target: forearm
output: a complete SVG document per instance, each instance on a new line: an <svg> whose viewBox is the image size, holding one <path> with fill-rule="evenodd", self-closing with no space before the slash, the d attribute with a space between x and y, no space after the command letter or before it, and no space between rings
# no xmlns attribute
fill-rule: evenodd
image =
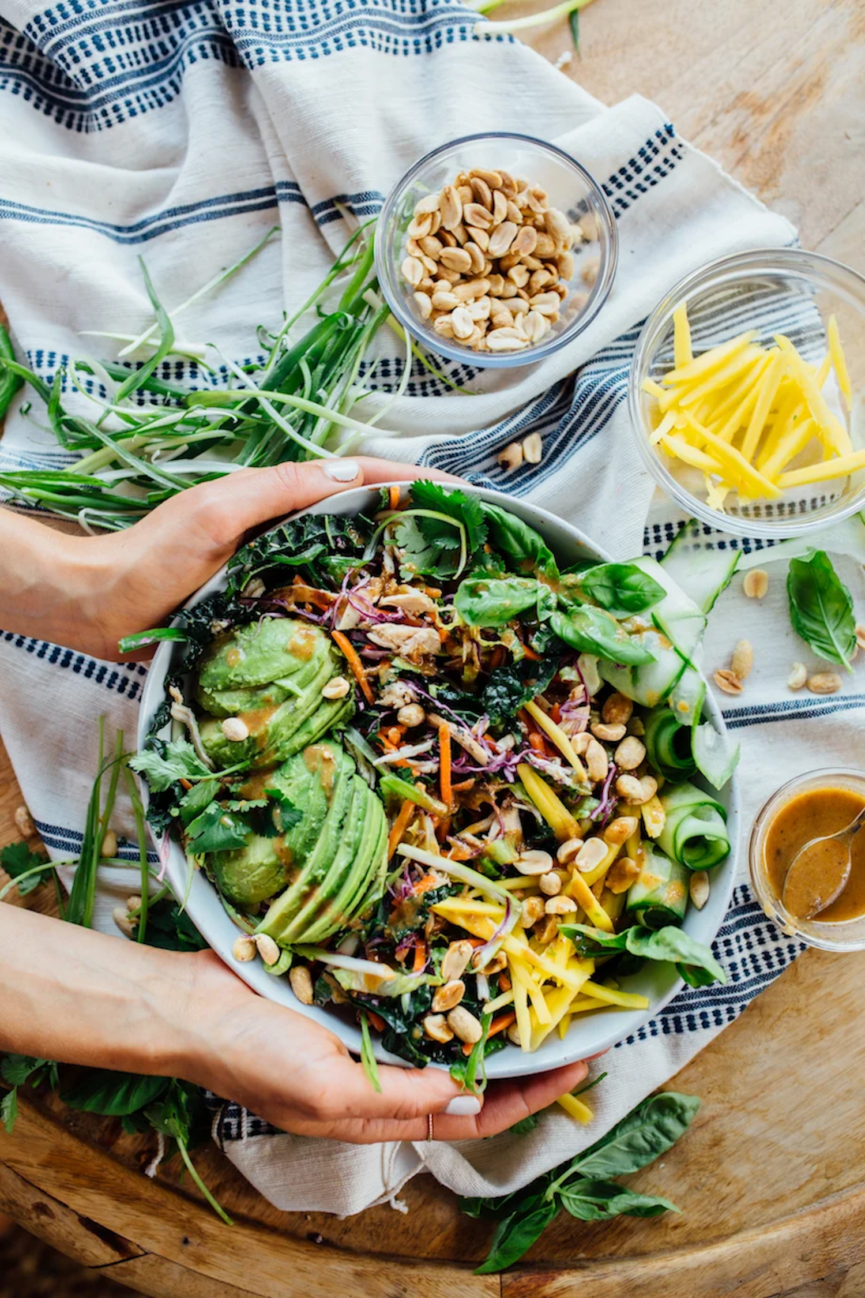
<svg viewBox="0 0 865 1298"><path fill-rule="evenodd" d="M41 523L0 507L0 624L4 629L93 653L99 637L100 595L107 595L103 573L104 547L98 539L65 535Z"/></svg>
<svg viewBox="0 0 865 1298"><path fill-rule="evenodd" d="M197 957L154 949L84 929L16 907L0 904L0 985L4 990L0 1006L0 1049L57 1061L148 1074L188 1077L194 1071L199 1039L206 1035L197 982Z"/></svg>

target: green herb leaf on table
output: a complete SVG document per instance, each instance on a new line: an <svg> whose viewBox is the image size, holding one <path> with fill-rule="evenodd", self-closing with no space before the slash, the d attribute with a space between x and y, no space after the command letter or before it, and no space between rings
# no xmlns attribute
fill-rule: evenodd
<svg viewBox="0 0 865 1298"><path fill-rule="evenodd" d="M508 1129L511 1134L520 1135L529 1134L536 1129L539 1124L539 1118L537 1114L529 1114L524 1118L515 1123Z"/></svg>
<svg viewBox="0 0 865 1298"><path fill-rule="evenodd" d="M680 1212L676 1205L664 1198L636 1193L614 1182L588 1179L580 1179L570 1184L559 1196L560 1204L571 1216L584 1221L608 1220L619 1215L642 1217L658 1216L667 1211Z"/></svg>
<svg viewBox="0 0 865 1298"><path fill-rule="evenodd" d="M603 1179L631 1174L648 1165L667 1151L684 1134L696 1115L700 1103L697 1098L674 1092L662 1092L642 1102L594 1145L573 1160L573 1170L583 1177Z"/></svg>
<svg viewBox="0 0 865 1298"><path fill-rule="evenodd" d="M494 1233L488 1258L473 1272L478 1275L488 1274L504 1270L520 1259L537 1240L559 1212L559 1203L545 1198L543 1193L537 1193L520 1200L518 1206L511 1214L500 1219Z"/></svg>
<svg viewBox="0 0 865 1298"><path fill-rule="evenodd" d="M580 576L580 583L588 598L601 607L617 616L627 616L645 611L660 601L664 596L665 592L662 586L635 564L619 563L609 563L594 566L584 571Z"/></svg>
<svg viewBox="0 0 865 1298"><path fill-rule="evenodd" d="M12 880L16 882L19 896L24 897L33 891L53 875L54 868L52 862L36 852L31 851L25 840L8 845L0 850L0 864Z"/></svg>
<svg viewBox="0 0 865 1298"><path fill-rule="evenodd" d="M819 549L802 558L793 558L789 564L787 586L791 623L796 632L818 656L852 670L850 661L856 646L855 620L851 593L839 578L826 552Z"/></svg>
<svg viewBox="0 0 865 1298"><path fill-rule="evenodd" d="M73 1086L61 1093L62 1102L77 1110L108 1116L128 1116L139 1111L155 1101L171 1084L171 1079L167 1078L132 1074L103 1069L88 1069Z"/></svg>
<svg viewBox="0 0 865 1298"><path fill-rule="evenodd" d="M142 750L129 761L130 768L146 777L151 788L157 792L166 790L182 779L194 782L213 778L213 772L200 760L193 746L185 737L182 736L169 742L151 740L152 746Z"/></svg>

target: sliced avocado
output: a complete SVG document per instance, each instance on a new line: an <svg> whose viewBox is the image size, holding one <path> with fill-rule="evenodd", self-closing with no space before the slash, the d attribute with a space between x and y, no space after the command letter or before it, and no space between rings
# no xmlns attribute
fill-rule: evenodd
<svg viewBox="0 0 865 1298"><path fill-rule="evenodd" d="M273 902L258 929L279 941L297 913L305 904L311 889L317 889L333 862L340 845L347 813L354 791L353 777L355 773L354 763L341 747L330 740L304 751L304 759L312 751L328 749L339 755L332 773L326 774L325 779L332 784L327 812L314 846L302 863L300 873L285 892Z"/></svg>
<svg viewBox="0 0 865 1298"><path fill-rule="evenodd" d="M313 943L321 942L334 931L345 926L354 916L364 910L376 894L376 884L380 875L383 879L382 864L385 859L387 836L387 824L383 806L376 795L364 784L363 834L355 852L351 868L344 877L340 891L331 904L326 907L318 917L313 918L305 932L292 940Z"/></svg>
<svg viewBox="0 0 865 1298"><path fill-rule="evenodd" d="M334 673L327 662L307 693L300 699L289 699L282 704L240 714L250 731L247 739L235 743L225 738L220 719L207 716L200 720L201 740L206 752L218 766L227 767L247 760L256 768L267 767L281 762L317 740L328 730L347 721L353 713L354 703L351 693L340 699L328 700L320 692Z"/></svg>
<svg viewBox="0 0 865 1298"><path fill-rule="evenodd" d="M339 903L346 889L361 871L365 873L370 844L366 841L371 819L368 814L366 794L369 789L362 777L355 774L352 778L352 795L343 824L337 851L320 883L308 889L302 907L282 931L282 940L290 944L298 942L314 943L323 939L340 926L340 914Z"/></svg>
<svg viewBox="0 0 865 1298"><path fill-rule="evenodd" d="M206 688L199 682L196 699L206 712L220 717L239 714L269 705L278 705L290 698L302 698L328 664L328 679L338 668L338 661L329 642L320 639L308 660L300 662L294 670L286 670L292 663L291 658L280 664L285 674L270 681L252 686L232 685L216 689Z"/></svg>
<svg viewBox="0 0 865 1298"><path fill-rule="evenodd" d="M252 907L278 893L288 882L288 867L279 857L278 840L255 835L246 847L234 851L214 853L208 859L220 891L232 902L241 907Z"/></svg>
<svg viewBox="0 0 865 1298"><path fill-rule="evenodd" d="M199 686L204 692L263 685L290 675L302 668L322 643L329 648L330 640L326 632L317 626L292 618L269 618L234 629L214 642L199 671Z"/></svg>

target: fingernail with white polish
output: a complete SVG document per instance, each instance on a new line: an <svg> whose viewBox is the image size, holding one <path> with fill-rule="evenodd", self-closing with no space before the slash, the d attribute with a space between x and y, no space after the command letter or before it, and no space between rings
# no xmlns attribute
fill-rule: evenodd
<svg viewBox="0 0 865 1298"><path fill-rule="evenodd" d="M460 1095L455 1097L449 1102L444 1111L447 1115L463 1117L475 1116L481 1112L482 1102L478 1097L471 1095Z"/></svg>
<svg viewBox="0 0 865 1298"><path fill-rule="evenodd" d="M350 482L359 475L360 469L358 464L355 460L337 458L326 461L323 465L324 472L331 478L338 482Z"/></svg>

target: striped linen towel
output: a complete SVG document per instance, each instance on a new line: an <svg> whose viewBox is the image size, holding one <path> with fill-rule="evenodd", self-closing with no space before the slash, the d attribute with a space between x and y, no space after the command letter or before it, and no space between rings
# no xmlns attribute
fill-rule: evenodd
<svg viewBox="0 0 865 1298"><path fill-rule="evenodd" d="M607 110L526 48L508 39L477 37L473 13L447 0L62 0L43 10L32 0L0 0L0 214L4 236L0 291L17 349L49 383L62 359L88 350L81 330L137 331L150 321L137 255L170 305L183 300L279 222L283 232L240 276L184 316L184 336L214 340L238 363L251 358L257 324L272 324L316 285L355 221L375 214L387 190L418 155L456 135L492 129L532 132L569 150L602 182L618 222L620 269L610 299L585 335L540 366L493 374L442 362L446 374L478 391L471 400L451 394L419 367L387 416L393 435L368 438L364 451L448 470L540 503L576 523L617 557L664 547L678 519L669 509L649 514L653 489L631 446L625 404L628 368L641 322L662 293L693 267L727 252L792 243L795 232L679 138L660 110L638 97ZM796 945L768 925L749 894L741 851L740 876L716 949L731 978L726 988L685 990L650 1024L606 1056L593 1126L580 1130L563 1114L549 1113L533 1133L459 1145L349 1146L285 1136L231 1105L220 1108L213 1128L229 1158L278 1207L351 1213L396 1194L408 1178L424 1168L461 1194L511 1191L596 1138L654 1087L672 1076L796 956ZM0 727L26 799L51 853L64 856L78 847L95 750L94 718L100 713L133 736L145 667L98 662L60 647L0 632ZM852 746L865 694L795 699L783 687L794 647L776 580L761 607L729 590L709 632L707 663L727 661L731 625L757 645L757 662L745 698L727 711L730 724L746 729L742 775L745 824L771 789L804 768L839 760ZM0 448L0 466L59 466L70 459L34 421L19 412L10 417ZM502 446L532 430L544 435L544 459L504 477L495 457ZM111 932L110 908L129 891L122 871L106 872L96 921ZM377 367L382 394L368 398L368 413L387 398L387 379L401 369L396 354ZM188 382L201 378L189 362L164 363L163 377ZM122 807L117 828L133 832L129 807Z"/></svg>

